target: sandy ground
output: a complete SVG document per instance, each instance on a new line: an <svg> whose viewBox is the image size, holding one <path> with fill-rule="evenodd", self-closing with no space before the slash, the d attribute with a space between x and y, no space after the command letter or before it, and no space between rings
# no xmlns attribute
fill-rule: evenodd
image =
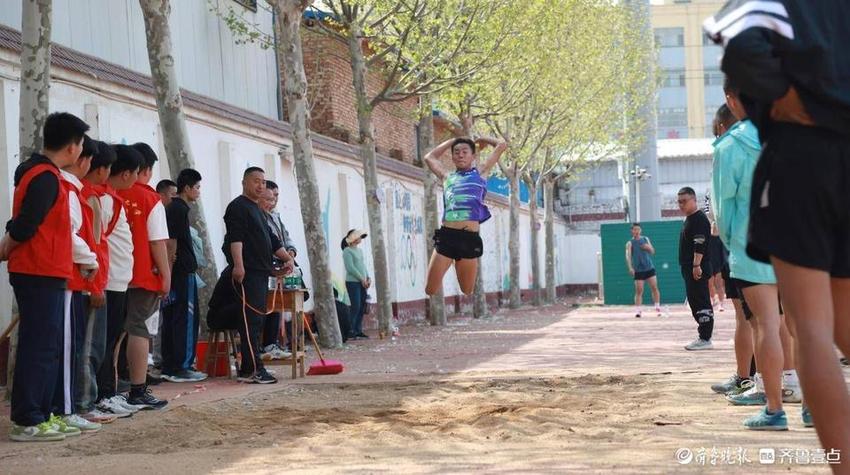
<svg viewBox="0 0 850 475"><path fill-rule="evenodd" d="M294 473L503 473L526 472L557 473L723 473L734 471L829 473L825 465L805 464L805 450L813 453L818 444L813 430L801 428L799 404L786 406L791 430L779 433L748 432L740 422L756 409L733 407L709 390L710 384L726 378L733 370L732 335L734 317L728 312L719 314L714 351L687 353L681 346L695 336L695 323L682 307L672 308L669 319L648 315L637 321L628 308L564 305L535 310L502 311L489 320L454 319L447 328L406 327L398 340L358 341L328 356L346 362L344 374L292 380L283 375L278 385L248 386L217 378L200 385L162 383L155 392L172 400L167 410L148 412L111 424L99 433L60 443L24 444L0 440L0 472L5 473ZM775 449L776 465L759 464L759 449ZM695 459L682 465L675 459L679 449L689 449ZM6 406L0 432L9 430ZM289 374L278 366L278 375Z"/></svg>

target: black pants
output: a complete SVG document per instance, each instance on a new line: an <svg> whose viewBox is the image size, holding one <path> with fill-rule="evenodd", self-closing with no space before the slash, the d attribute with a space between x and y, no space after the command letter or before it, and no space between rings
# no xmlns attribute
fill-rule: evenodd
<svg viewBox="0 0 850 475"><path fill-rule="evenodd" d="M273 312L264 318L262 336L262 346L265 347L274 344L279 344L280 332L282 316L281 312Z"/></svg>
<svg viewBox="0 0 850 475"><path fill-rule="evenodd" d="M266 300L268 284L268 274L261 272L256 272L248 270L242 284L248 305L243 316L241 299L242 289L236 284L236 291L240 298L238 306L239 323L237 327L240 335L242 362L240 370L240 375L249 375L263 368L262 361L260 357L260 335L263 329L264 317L253 309L264 311L266 307ZM222 274L220 278L232 281L232 270L229 266Z"/></svg>
<svg viewBox="0 0 850 475"><path fill-rule="evenodd" d="M349 312L350 307L339 301L335 300L336 311L343 343L345 343L349 338L350 330L350 319Z"/></svg>
<svg viewBox="0 0 850 475"><path fill-rule="evenodd" d="M691 266L682 266L682 275L685 282L686 293L689 305L693 316L698 325L699 338L705 340L711 340L713 330L714 318L708 284L709 273L704 271L701 280L694 280L693 275L693 270Z"/></svg>
<svg viewBox="0 0 850 475"><path fill-rule="evenodd" d="M176 271L172 278L172 288L173 301L162 308L161 348L162 354L162 374L174 375L183 370L188 370L193 367L196 353L196 347L199 330L197 284L194 274L187 274Z"/></svg>
<svg viewBox="0 0 850 475"><path fill-rule="evenodd" d="M117 375L116 355L119 350L118 342L119 338L124 332L126 313L126 292L106 291L107 304L106 333L104 359L97 374L98 400L112 397L116 395Z"/></svg>
<svg viewBox="0 0 850 475"><path fill-rule="evenodd" d="M14 291L20 314L18 341L14 379L11 397L11 420L16 424L23 426L33 426L41 423L49 418L55 390L59 380L63 346L65 291L60 288L42 288L30 286L15 286Z"/></svg>

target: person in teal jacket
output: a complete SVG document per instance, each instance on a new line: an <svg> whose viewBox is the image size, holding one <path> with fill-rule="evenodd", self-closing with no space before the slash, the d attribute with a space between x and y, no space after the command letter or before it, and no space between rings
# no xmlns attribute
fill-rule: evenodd
<svg viewBox="0 0 850 475"><path fill-rule="evenodd" d="M756 361L762 377L756 376L756 384L751 390L741 394L728 396L729 402L736 405L766 405L758 414L745 420L743 425L754 430L787 430L787 420L783 410L782 373L786 362L780 333L783 321L781 313L775 275L772 266L757 262L747 255L746 248L753 174L761 152L761 148L756 127L749 119L738 97L739 89L727 79L724 85L727 105L739 121L715 142L712 198L720 236L730 252L729 260L730 274L741 291L742 299L751 310L755 321L755 339Z"/></svg>

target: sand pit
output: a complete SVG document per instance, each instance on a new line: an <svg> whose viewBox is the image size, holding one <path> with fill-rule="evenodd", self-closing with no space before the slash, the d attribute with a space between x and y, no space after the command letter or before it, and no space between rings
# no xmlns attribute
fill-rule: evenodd
<svg viewBox="0 0 850 475"><path fill-rule="evenodd" d="M631 319L628 309L552 307L544 310L503 313L489 321L458 320L445 329L407 328L399 340L358 342L354 348L330 355L347 363L343 375L282 382L274 386L243 386L217 379L195 392L189 384L156 387L157 394L183 394L159 414L144 414L105 427L104 432L57 444L18 444L0 441L0 465L5 473L49 473L59 469L82 473L321 473L342 472L355 473L538 472L645 473L757 471L827 472L825 465L759 464L759 448L814 450L818 446L813 430L801 428L798 405L788 405L790 432L766 434L745 431L739 424L754 409L731 407L706 387L731 371L731 315L719 320L716 351L697 354L685 353L680 347L693 333L694 322L678 308L670 319ZM707 449L705 463L678 464L674 453L679 449ZM736 459L710 465L712 447L719 453L745 450L750 462L739 465ZM8 421L2 421L0 431L8 430Z"/></svg>

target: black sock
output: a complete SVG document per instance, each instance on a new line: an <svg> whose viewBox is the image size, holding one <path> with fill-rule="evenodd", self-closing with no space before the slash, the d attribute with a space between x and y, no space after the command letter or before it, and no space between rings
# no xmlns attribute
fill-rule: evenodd
<svg viewBox="0 0 850 475"><path fill-rule="evenodd" d="M146 384L131 384L130 395L132 397L140 396L144 394L146 389Z"/></svg>

